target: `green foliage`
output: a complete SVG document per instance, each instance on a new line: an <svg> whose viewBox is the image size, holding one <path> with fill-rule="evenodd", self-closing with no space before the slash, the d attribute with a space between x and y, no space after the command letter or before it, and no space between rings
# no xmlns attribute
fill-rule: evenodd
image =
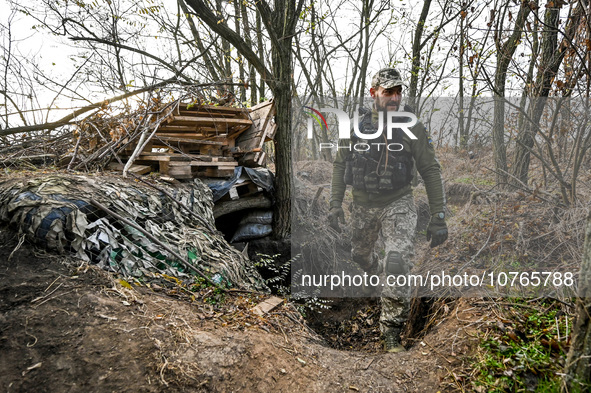
<svg viewBox="0 0 591 393"><path fill-rule="evenodd" d="M204 278L200 276L196 276L190 288L191 292L199 292L202 297L204 302L214 305L222 304L226 299L226 294L220 287L212 285L209 281ZM212 281L216 281L214 276L210 278Z"/></svg>
<svg viewBox="0 0 591 393"><path fill-rule="evenodd" d="M281 254L270 255L257 253L258 260L253 264L260 270L258 271L264 270L270 277L264 280L265 284L272 290L281 295L285 295L289 294L289 287L285 286L285 281L290 271L291 264L293 259L289 260L282 264L278 264L276 260Z"/></svg>
<svg viewBox="0 0 591 393"><path fill-rule="evenodd" d="M476 391L489 392L560 392L560 376L566 354L569 331L569 316L560 310L559 304L551 301L529 304L520 299L507 299L511 303L511 307L500 307L498 314L501 319L494 330L488 332L482 339L475 364L475 376L472 382Z"/></svg>
<svg viewBox="0 0 591 393"><path fill-rule="evenodd" d="M306 318L309 312L315 312L320 313L324 310L330 309L331 307L332 300L318 297L314 296L315 297L308 297L301 300L297 307L298 310L303 317Z"/></svg>

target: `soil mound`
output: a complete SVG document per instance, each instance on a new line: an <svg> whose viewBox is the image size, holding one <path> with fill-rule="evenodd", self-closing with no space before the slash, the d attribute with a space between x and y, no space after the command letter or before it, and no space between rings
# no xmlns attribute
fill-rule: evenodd
<svg viewBox="0 0 591 393"><path fill-rule="evenodd" d="M451 310L442 317L442 322L408 352L396 354L341 351L330 348L302 322L293 305L286 303L262 317L249 311L262 297L232 296L218 302L209 288L193 294L177 286L129 284L96 267L53 256L41 255L24 242L17 250L19 237L4 228L0 232L0 350L0 390L8 392L107 392L118 391L141 392L215 392L238 391L258 392L279 391L323 392L360 391L393 392L432 392L456 385L450 370L461 365L469 347L468 336L478 315L474 312Z"/></svg>

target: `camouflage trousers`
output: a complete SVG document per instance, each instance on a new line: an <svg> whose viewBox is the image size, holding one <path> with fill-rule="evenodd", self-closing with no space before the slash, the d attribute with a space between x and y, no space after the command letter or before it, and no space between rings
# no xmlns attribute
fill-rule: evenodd
<svg viewBox="0 0 591 393"><path fill-rule="evenodd" d="M354 204L352 211L352 258L367 274L379 274L383 284L387 276L407 275L413 266L414 247L413 242L417 221L417 214L413 196L409 194L382 208L368 208ZM381 305L380 328L383 334L389 329L400 330L408 317L410 305L410 286L400 287L386 285L381 292Z"/></svg>

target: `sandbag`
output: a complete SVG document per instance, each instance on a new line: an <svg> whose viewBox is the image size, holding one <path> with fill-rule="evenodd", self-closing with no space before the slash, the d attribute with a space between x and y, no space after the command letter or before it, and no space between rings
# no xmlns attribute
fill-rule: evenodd
<svg viewBox="0 0 591 393"><path fill-rule="evenodd" d="M248 241L264 237L269 235L272 231L272 226L268 224L244 224L240 226L232 238L231 243L241 242Z"/></svg>
<svg viewBox="0 0 591 393"><path fill-rule="evenodd" d="M250 224L272 224L273 214L271 210L254 210L249 212L240 220L239 225Z"/></svg>

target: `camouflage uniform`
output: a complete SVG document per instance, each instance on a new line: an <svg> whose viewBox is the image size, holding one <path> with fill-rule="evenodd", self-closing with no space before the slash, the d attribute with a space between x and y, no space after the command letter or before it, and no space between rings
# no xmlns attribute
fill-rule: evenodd
<svg viewBox="0 0 591 393"><path fill-rule="evenodd" d="M417 214L412 194L408 194L382 208L368 208L354 203L351 218L351 223L353 234L351 241L352 245L352 257L368 274L380 274L384 283L386 275L408 274L412 268L412 259L414 255L414 246L413 241L417 220ZM380 330L384 333L390 329L400 329L406 320L408 315L410 302L410 288L390 287L386 286L381 296L382 310L380 318Z"/></svg>
<svg viewBox="0 0 591 393"><path fill-rule="evenodd" d="M412 259L414 255L413 239L416 227L417 215L412 194L412 188L410 183L386 192L369 192L364 189L353 187L353 206L351 222L353 232L352 245L352 259L369 274L392 275L407 274L413 266ZM418 138L413 140L405 133L402 140L403 150L410 153L418 171L424 181L428 197L431 214L441 214L443 218L445 199L440 165L435 156L435 152L428 134L422 123L419 122L409 130ZM382 292L382 311L380 319L380 327L383 334L389 331L399 333L408 315L410 298L410 288L386 287ZM345 190L345 165L353 153L351 149L343 148L351 145L351 140L340 140L337 155L333 164L330 205L331 211L341 209ZM374 78L372 85L386 88L401 85L400 74L391 68L379 72ZM372 114L372 125L377 121L378 113L375 108ZM406 106L403 111L411 111Z"/></svg>

